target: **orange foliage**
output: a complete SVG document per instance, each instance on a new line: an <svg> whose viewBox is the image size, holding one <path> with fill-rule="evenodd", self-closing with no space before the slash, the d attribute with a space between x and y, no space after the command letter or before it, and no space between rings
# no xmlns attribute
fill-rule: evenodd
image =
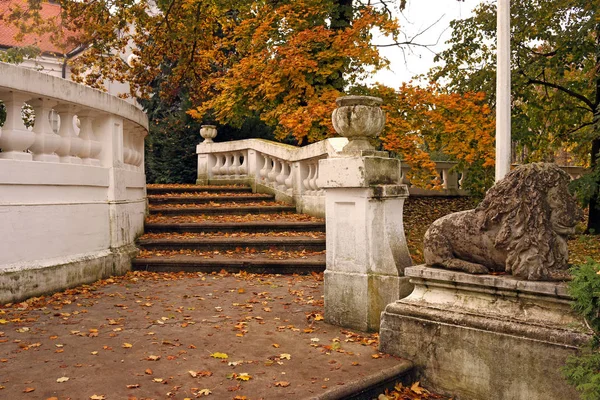
<svg viewBox="0 0 600 400"><path fill-rule="evenodd" d="M405 83L398 91L382 86L375 88L374 94L384 98L384 107L387 117L386 127L381 139L385 149L401 154L406 162L417 169L413 169L411 180L415 183L429 183L435 186L436 182L431 180L435 175L435 164L430 157L431 152L440 152L466 165L472 164L475 160L484 160L483 167L493 167L495 158L494 140L495 130L495 120L484 94L471 92L463 94L442 92L435 84L424 88Z"/></svg>

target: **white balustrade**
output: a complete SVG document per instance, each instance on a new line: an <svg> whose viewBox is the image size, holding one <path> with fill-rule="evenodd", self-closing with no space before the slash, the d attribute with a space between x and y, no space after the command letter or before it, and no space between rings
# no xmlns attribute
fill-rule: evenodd
<svg viewBox="0 0 600 400"><path fill-rule="evenodd" d="M0 97L7 116L0 130L0 215L4 229L0 229L0 288L0 303L13 302L129 271L135 249L134 240L142 233L146 207L143 153L149 120L143 111L115 96L39 72L0 62Z"/></svg>

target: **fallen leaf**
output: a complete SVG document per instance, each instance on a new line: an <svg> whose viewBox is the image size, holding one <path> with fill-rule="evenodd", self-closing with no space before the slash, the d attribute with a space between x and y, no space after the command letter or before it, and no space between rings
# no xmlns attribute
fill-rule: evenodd
<svg viewBox="0 0 600 400"><path fill-rule="evenodd" d="M198 373L194 371L191 371L191 370L187 372L194 378L196 378L198 375Z"/></svg>
<svg viewBox="0 0 600 400"><path fill-rule="evenodd" d="M211 394L212 392L208 389L201 389L200 391L196 392L196 395L199 396L207 396Z"/></svg>
<svg viewBox="0 0 600 400"><path fill-rule="evenodd" d="M129 343L123 343L122 346L124 348L129 348L133 347L133 345Z"/></svg>
<svg viewBox="0 0 600 400"><path fill-rule="evenodd" d="M90 400L104 400L106 399L104 395L99 395L93 394L95 395L90 396Z"/></svg>
<svg viewBox="0 0 600 400"><path fill-rule="evenodd" d="M410 390L415 393L420 395L421 394L428 392L427 390L421 387L420 386L420 382L418 381L412 384Z"/></svg>
<svg viewBox="0 0 600 400"><path fill-rule="evenodd" d="M24 389L23 392L25 393L29 393L35 391L35 388L28 387Z"/></svg>
<svg viewBox="0 0 600 400"><path fill-rule="evenodd" d="M229 356L225 353L215 352L210 355L211 357L219 359L227 359L228 357Z"/></svg>
<svg viewBox="0 0 600 400"><path fill-rule="evenodd" d="M153 371L152 370L148 368L148 369L145 370L145 374L152 375L153 373Z"/></svg>
<svg viewBox="0 0 600 400"><path fill-rule="evenodd" d="M289 360L291 359L291 355L287 353L283 353L279 355L280 359L285 359Z"/></svg>
<svg viewBox="0 0 600 400"><path fill-rule="evenodd" d="M161 378L155 378L154 377L153 382L160 383L164 382L163 381L163 379Z"/></svg>
<svg viewBox="0 0 600 400"><path fill-rule="evenodd" d="M271 345L275 348L279 348L280 346L281 345L275 343Z"/></svg>
<svg viewBox="0 0 600 400"><path fill-rule="evenodd" d="M147 358L147 360L152 361L156 361L160 359L162 357L159 355L149 355Z"/></svg>
<svg viewBox="0 0 600 400"><path fill-rule="evenodd" d="M241 373L235 378L242 381L247 381L251 379L252 377L247 373Z"/></svg>
<svg viewBox="0 0 600 400"><path fill-rule="evenodd" d="M65 382L69 380L69 377L60 377L62 378L58 378L56 381L56 382L61 383Z"/></svg>
<svg viewBox="0 0 600 400"><path fill-rule="evenodd" d="M285 381L278 381L280 382L276 382L275 385L277 387L287 387L291 384L289 382Z"/></svg>
<svg viewBox="0 0 600 400"><path fill-rule="evenodd" d="M127 385L125 386L129 389L138 388L140 387L140 384L129 384L131 385Z"/></svg>

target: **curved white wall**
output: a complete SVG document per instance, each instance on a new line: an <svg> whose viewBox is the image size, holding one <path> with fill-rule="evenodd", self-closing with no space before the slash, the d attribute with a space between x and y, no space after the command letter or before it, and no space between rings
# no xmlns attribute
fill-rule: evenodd
<svg viewBox="0 0 600 400"><path fill-rule="evenodd" d="M145 177L143 164L144 142L148 126L147 116L140 109L114 96L59 78L19 67L0 63L0 97L6 106L7 118L0 131L0 302L14 301L84 283L114 274L123 273L129 269L131 256L135 253L134 240L142 232L146 207L145 194ZM21 108L24 103L32 105L37 116L33 129L22 126ZM47 114L53 109L60 115L61 126L57 133L51 130Z"/></svg>

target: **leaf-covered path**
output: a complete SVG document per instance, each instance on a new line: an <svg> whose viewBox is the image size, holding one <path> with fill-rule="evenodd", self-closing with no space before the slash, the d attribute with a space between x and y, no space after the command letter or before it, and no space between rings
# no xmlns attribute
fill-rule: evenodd
<svg viewBox="0 0 600 400"><path fill-rule="evenodd" d="M377 352L378 335L360 335L323 322L322 274L296 276L214 273L164 273L132 272L123 277L116 277L42 298L35 298L19 304L6 305L0 308L0 399L62 399L136 399L196 398L208 395L216 399L302 399L311 397L398 364L403 360Z"/></svg>

